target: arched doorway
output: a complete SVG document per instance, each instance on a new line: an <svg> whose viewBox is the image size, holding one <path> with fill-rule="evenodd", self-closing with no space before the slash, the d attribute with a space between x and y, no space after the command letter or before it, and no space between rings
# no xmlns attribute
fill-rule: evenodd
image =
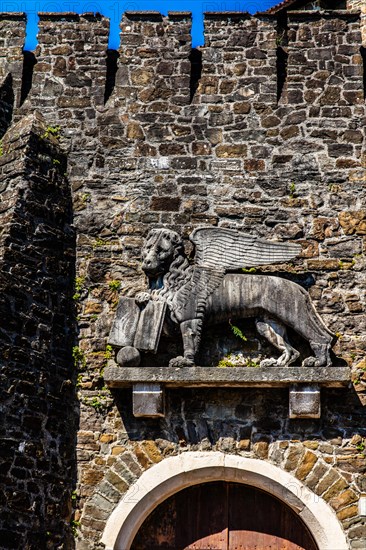
<svg viewBox="0 0 366 550"><path fill-rule="evenodd" d="M345 535L336 515L326 502L311 491L300 481L290 474L265 461L215 452L186 452L176 456L167 458L144 472L123 497L107 521L102 540L106 550L130 550L141 527L153 511L174 495L188 488L213 482L224 482L244 485L258 489L270 495L291 509L299 518L309 531L319 550L348 550L349 548Z"/></svg>
<svg viewBox="0 0 366 550"><path fill-rule="evenodd" d="M210 482L190 487L175 494L158 506L149 516L140 528L130 550L162 549L169 550L259 550L319 550L306 526L295 512L278 499L259 489L238 483L218 482Z"/></svg>

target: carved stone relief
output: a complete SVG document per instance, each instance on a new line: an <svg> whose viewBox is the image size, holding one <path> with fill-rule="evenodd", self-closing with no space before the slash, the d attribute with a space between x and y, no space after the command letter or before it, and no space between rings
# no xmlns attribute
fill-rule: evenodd
<svg viewBox="0 0 366 550"><path fill-rule="evenodd" d="M320 318L308 294L300 285L280 277L262 274L238 273L242 268L288 262L300 254L302 246L265 240L231 229L209 227L196 229L189 237L195 248L195 258L190 262L184 251L183 241L179 234L169 229L154 229L149 232L142 251L142 268L149 279L147 291L138 293L135 298L121 298L108 342L118 349L117 362L122 366L139 366L141 352L156 352L162 332L171 332L174 327L179 326L183 344L184 354L171 360L170 367L194 366L200 345L203 323L208 322L216 323L235 319L254 318L257 332L281 353L279 357L269 357L261 361L260 367L288 367L297 361L300 354L288 336L288 327L300 335L310 346L312 353L303 359L302 365L308 367L328 367L332 364L330 353L335 337Z"/></svg>

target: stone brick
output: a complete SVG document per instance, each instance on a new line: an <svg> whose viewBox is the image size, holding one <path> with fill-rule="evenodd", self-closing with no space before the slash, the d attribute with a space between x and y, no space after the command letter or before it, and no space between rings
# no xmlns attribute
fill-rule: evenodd
<svg viewBox="0 0 366 550"><path fill-rule="evenodd" d="M308 268L312 270L335 270L339 269L339 260L337 259L328 259L310 260L310 258L307 262Z"/></svg>
<svg viewBox="0 0 366 550"><path fill-rule="evenodd" d="M127 137L130 139L135 140L144 139L144 134L140 124L139 124L135 122L130 122L127 127Z"/></svg>
<svg viewBox="0 0 366 550"><path fill-rule="evenodd" d="M286 461L284 466L286 470L291 471L295 470L299 465L301 461L304 450L302 446L300 445L292 445L289 450L288 452Z"/></svg>
<svg viewBox="0 0 366 550"><path fill-rule="evenodd" d="M153 80L155 75L154 74L154 70L150 69L139 68L132 71L131 72L131 83L137 86L144 86L151 83Z"/></svg>
<svg viewBox="0 0 366 550"><path fill-rule="evenodd" d="M264 459L268 458L268 454L269 446L268 442L261 441L254 444L253 447L254 454L259 458Z"/></svg>
<svg viewBox="0 0 366 550"><path fill-rule="evenodd" d="M143 469L146 469L151 465L152 461L140 445L136 445L134 452L139 463Z"/></svg>
<svg viewBox="0 0 366 550"><path fill-rule="evenodd" d="M85 303L84 312L86 314L97 314L101 313L103 307L102 306L100 303L92 302L91 301Z"/></svg>
<svg viewBox="0 0 366 550"><path fill-rule="evenodd" d="M250 449L251 443L250 439L241 439L238 443L238 449L241 451L249 451Z"/></svg>
<svg viewBox="0 0 366 550"><path fill-rule="evenodd" d="M162 460L162 456L160 451L154 441L150 440L152 441L145 441L141 443L141 446L152 462L157 463L161 461Z"/></svg>
<svg viewBox="0 0 366 550"><path fill-rule="evenodd" d="M124 480L120 477L114 472L110 470L110 471L107 472L106 476L106 480L117 489L120 493L125 493L128 489L128 485L125 480Z"/></svg>
<svg viewBox="0 0 366 550"><path fill-rule="evenodd" d="M95 486L102 480L104 476L103 471L94 469L88 469L90 470L85 470L82 477L82 483Z"/></svg>
<svg viewBox="0 0 366 550"><path fill-rule="evenodd" d="M327 501L331 500L333 498L346 488L347 488L347 483L344 479L340 478L323 494L322 493L322 498ZM322 484L320 483L318 487L318 491L322 488Z"/></svg>
<svg viewBox="0 0 366 550"><path fill-rule="evenodd" d="M247 102L240 102L234 104L234 112L237 114L247 114L250 112L251 108L251 104Z"/></svg>
<svg viewBox="0 0 366 550"><path fill-rule="evenodd" d="M109 443L113 442L116 438L115 434L110 434L104 433L106 434L103 434L99 437L99 441L102 443Z"/></svg>
<svg viewBox="0 0 366 550"><path fill-rule="evenodd" d="M358 506L353 505L355 506L350 506L346 508L343 508L341 511L337 512L337 516L340 521L343 521L350 518L357 516L358 512Z"/></svg>
<svg viewBox="0 0 366 550"><path fill-rule="evenodd" d="M281 137L285 140L291 139L295 137L299 134L299 130L297 126L291 126L284 128L280 133Z"/></svg>
<svg viewBox="0 0 366 550"><path fill-rule="evenodd" d="M351 235L355 234L362 235L366 235L366 210L360 210L358 211L346 211L340 212L339 217L339 221L341 226L343 230L346 235Z"/></svg>
<svg viewBox="0 0 366 550"><path fill-rule="evenodd" d="M112 455L116 456L126 451L126 447L119 445L115 445L111 450Z"/></svg>
<svg viewBox="0 0 366 550"><path fill-rule="evenodd" d="M151 204L151 208L152 210L163 211L177 211L179 210L181 199L167 196L165 197L152 197Z"/></svg>
<svg viewBox="0 0 366 550"><path fill-rule="evenodd" d="M277 127L280 123L281 122L279 118L277 116L273 115L272 115L262 119L262 126L265 128L270 128Z"/></svg>
<svg viewBox="0 0 366 550"><path fill-rule="evenodd" d="M260 172L265 170L265 160L249 159L244 162L244 169L250 172Z"/></svg>
<svg viewBox="0 0 366 550"><path fill-rule="evenodd" d="M216 156L220 158L237 158L246 157L247 153L247 145L243 144L238 144L232 145L226 144L228 145L220 145L216 147L215 152Z"/></svg>
<svg viewBox="0 0 366 550"><path fill-rule="evenodd" d="M313 468L318 459L318 458L315 454L310 451L306 451L303 457L302 458L301 462L295 473L296 477L301 480L303 481L309 474Z"/></svg>
<svg viewBox="0 0 366 550"><path fill-rule="evenodd" d="M211 152L211 147L209 144L202 142L194 142L192 145L192 154L195 155L202 156L209 155Z"/></svg>
<svg viewBox="0 0 366 550"><path fill-rule="evenodd" d="M308 448L312 450L317 450L319 446L319 443L316 441L305 441L304 444L305 447Z"/></svg>
<svg viewBox="0 0 366 550"><path fill-rule="evenodd" d="M330 500L329 504L337 511L345 507L358 501L358 497L356 493L352 490L351 489L347 489Z"/></svg>

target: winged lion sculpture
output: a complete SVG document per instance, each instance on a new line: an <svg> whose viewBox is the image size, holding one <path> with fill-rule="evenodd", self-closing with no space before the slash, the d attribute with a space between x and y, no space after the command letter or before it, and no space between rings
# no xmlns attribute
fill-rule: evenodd
<svg viewBox="0 0 366 550"><path fill-rule="evenodd" d="M195 229L189 237L195 247L195 257L192 264L184 253L183 240L177 232L164 228L154 229L149 232L142 251L142 268L149 279L149 290L136 294L135 303L142 309L153 303L164 306L163 319L167 314L172 321L180 326L185 356L170 360L170 366L193 366L199 349L203 323L207 321L222 322L226 320L253 317L259 333L281 352L280 357L265 359L260 366L289 366L297 360L300 354L289 341L286 327L290 327L308 342L314 355L304 358L303 366L325 367L331 365L330 350L336 339L317 313L307 292L299 285L282 277L234 272L247 267L288 262L300 254L301 245L269 241L232 229L206 227ZM160 332L156 332L159 322L149 320L159 338ZM142 349L134 338L134 348Z"/></svg>

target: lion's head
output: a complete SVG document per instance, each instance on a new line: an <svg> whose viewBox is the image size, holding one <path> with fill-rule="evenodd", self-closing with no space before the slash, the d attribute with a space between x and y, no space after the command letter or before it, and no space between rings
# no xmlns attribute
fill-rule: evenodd
<svg viewBox="0 0 366 550"><path fill-rule="evenodd" d="M183 255L183 241L177 232L168 229L160 228L151 230L148 234L142 251L142 268L148 277L157 277L168 272L171 264L177 257Z"/></svg>

